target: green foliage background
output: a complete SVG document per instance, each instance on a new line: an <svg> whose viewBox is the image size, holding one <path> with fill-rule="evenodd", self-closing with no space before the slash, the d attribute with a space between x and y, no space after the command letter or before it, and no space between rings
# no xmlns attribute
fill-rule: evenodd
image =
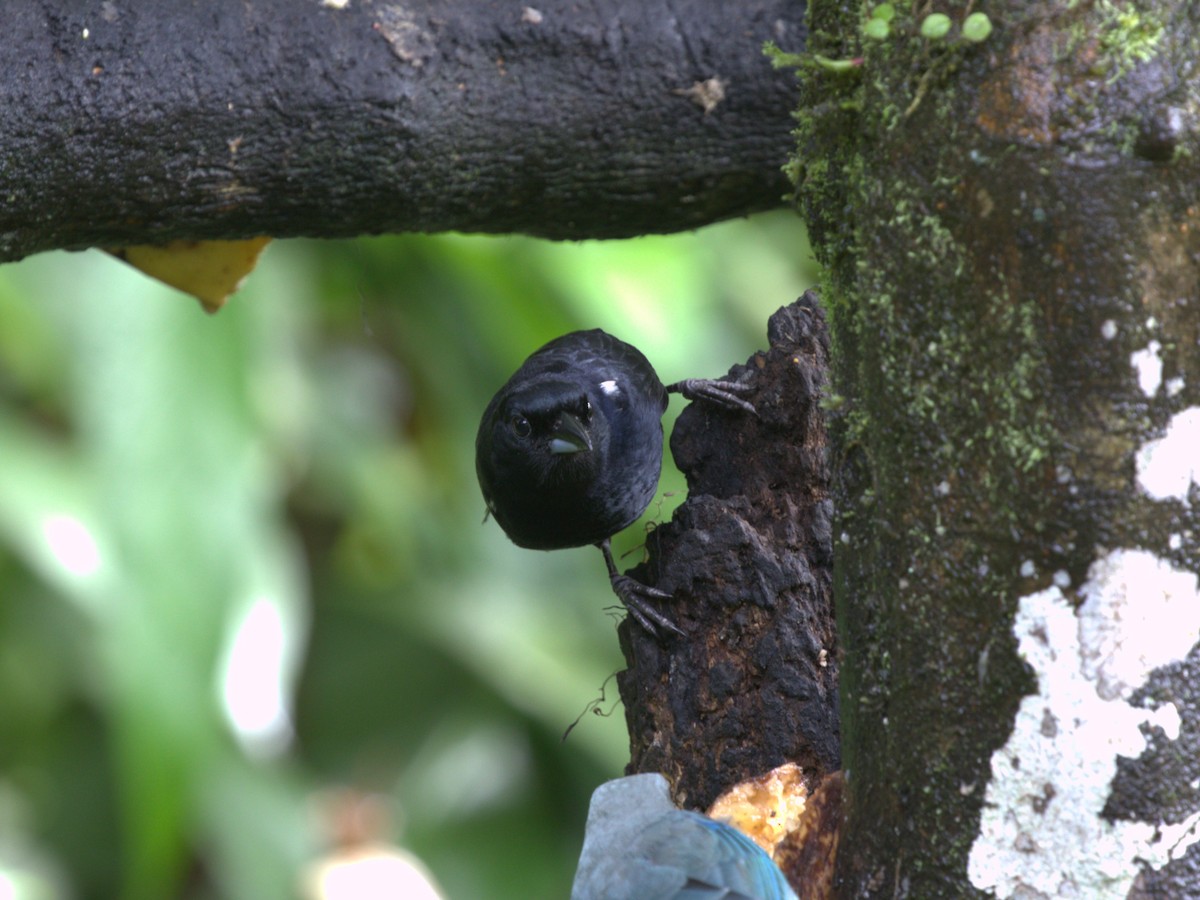
<svg viewBox="0 0 1200 900"><path fill-rule="evenodd" d="M484 513L473 470L474 432L486 400L530 351L563 331L598 325L640 346L666 380L720 374L764 345L766 318L815 281L799 221L783 212L668 238L564 245L518 238L400 236L347 242L278 242L227 308L216 316L100 253L48 254L0 269L0 898L268 898L296 896L301 873L329 847L328 792L347 786L379 795L391 816L383 835L423 858L449 898L564 898L568 893L591 789L622 770L629 748L611 674L622 667L602 558L593 548L544 554L514 548ZM659 502L615 543L632 565L648 523L668 517L684 486L668 461ZM563 730L600 696L604 718L586 715L564 743Z"/></svg>

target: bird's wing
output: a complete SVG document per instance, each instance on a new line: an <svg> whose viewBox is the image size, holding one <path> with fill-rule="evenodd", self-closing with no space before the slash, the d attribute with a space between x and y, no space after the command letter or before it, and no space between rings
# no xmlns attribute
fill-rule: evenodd
<svg viewBox="0 0 1200 900"><path fill-rule="evenodd" d="M796 900L795 895L770 857L753 841L736 829L698 813L675 809L649 826L638 844L655 863L683 871L688 879L684 890L699 891L706 888L710 893L678 894L679 900L692 896L712 898L723 897L751 900Z"/></svg>
<svg viewBox="0 0 1200 900"><path fill-rule="evenodd" d="M571 897L575 900L797 900L778 869L762 849L738 830L695 812L679 810L671 803L667 781L659 774L643 774L614 780L601 785L593 794L583 849Z"/></svg>
<svg viewBox="0 0 1200 900"><path fill-rule="evenodd" d="M636 836L652 822L673 809L666 778L656 773L646 773L612 780L601 785L593 792L582 850L570 900L668 900L685 880L678 872L647 865L631 852Z"/></svg>

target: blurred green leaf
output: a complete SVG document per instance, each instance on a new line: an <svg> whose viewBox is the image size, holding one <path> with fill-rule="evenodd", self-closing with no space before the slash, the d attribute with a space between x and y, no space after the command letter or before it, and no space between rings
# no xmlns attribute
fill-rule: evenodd
<svg viewBox="0 0 1200 900"><path fill-rule="evenodd" d="M19 870L4 850L19 845L38 860L46 882L81 896L232 898L294 895L305 868L333 848L319 798L344 786L385 796L393 815L374 838L409 847L427 862L451 898L560 898L567 894L591 789L623 768L629 744L611 675L623 666L613 629L618 610L594 548L544 554L517 549L484 514L474 474L474 433L486 401L527 354L548 339L575 328L604 327L643 348L665 380L720 374L764 344L766 317L813 282L798 220L781 213L669 238L554 244L524 238L404 235L347 242L276 242L240 294L216 317L101 254L47 254L0 271L0 783L26 812L0 835L0 879ZM667 518L685 488L668 460L658 502L614 543L626 567L638 562L647 524Z"/></svg>

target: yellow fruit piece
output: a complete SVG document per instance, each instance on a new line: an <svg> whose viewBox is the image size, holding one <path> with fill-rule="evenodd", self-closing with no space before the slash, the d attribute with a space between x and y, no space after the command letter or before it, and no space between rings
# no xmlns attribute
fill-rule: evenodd
<svg viewBox="0 0 1200 900"><path fill-rule="evenodd" d="M161 246L143 245L111 249L106 251L150 276L197 298L207 312L216 313L239 287L246 276L253 270L263 249L271 241L270 236L241 240L178 240Z"/></svg>
<svg viewBox="0 0 1200 900"><path fill-rule="evenodd" d="M715 800L708 812L709 817L725 822L747 835L773 857L776 846L788 832L795 828L805 808L809 792L802 770L795 763L786 763L762 776L735 785Z"/></svg>

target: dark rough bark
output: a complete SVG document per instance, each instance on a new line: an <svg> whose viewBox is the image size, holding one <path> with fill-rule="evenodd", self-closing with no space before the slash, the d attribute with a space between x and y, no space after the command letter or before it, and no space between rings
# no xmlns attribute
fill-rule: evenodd
<svg viewBox="0 0 1200 900"><path fill-rule="evenodd" d="M798 895L798 900L827 900L834 895L833 887L836 875L836 861L844 816L844 799L845 787L844 774L838 770L824 777L807 799L802 818L796 829L788 833L776 850L774 859Z"/></svg>
<svg viewBox="0 0 1200 900"><path fill-rule="evenodd" d="M815 246L830 270L824 295L833 333L837 525L839 638L843 648L843 750L850 806L840 857L843 897L1200 897L1194 827L1200 804L1200 684L1195 677L1200 546L1194 423L1200 422L1200 79L1200 8L1186 2L1063 3L982 3L996 30L978 46L957 37L966 4L939 4L956 23L946 41L929 42L903 9L886 41L833 43L829 35L857 35L860 15L837 2L814 4L813 29L826 56L864 56L854 73L815 75L806 82L801 155L812 162L802 189Z"/></svg>
<svg viewBox="0 0 1200 900"><path fill-rule="evenodd" d="M647 544L651 558L631 574L674 594L664 608L688 635L660 644L626 621L619 630L629 668L618 678L631 736L630 772L660 771L673 783L676 798L688 807L703 808L730 785L792 760L813 777L837 768L839 756L837 709L837 648L832 615L830 509L824 421L819 404L827 363L827 340L823 313L811 293L773 315L769 325L770 348L731 370L729 378L752 384L757 417L694 402L680 415L671 438L671 452L688 482L688 497L669 522L652 531Z"/></svg>
<svg viewBox="0 0 1200 900"><path fill-rule="evenodd" d="M0 262L47 249L163 242L175 238L233 238L257 235L330 237L403 230L517 232L560 238L609 237L678 230L779 205L788 188L779 170L787 156L795 92L789 75L773 71L760 50L764 40L802 48L804 4L782 0L721 4L703 2L483 4L467 0L423 0L402 4L355 0L342 10L311 0L233 0L156 4L84 0L5 0L0 64ZM724 96L706 113L693 87L714 77L722 81Z"/></svg>

